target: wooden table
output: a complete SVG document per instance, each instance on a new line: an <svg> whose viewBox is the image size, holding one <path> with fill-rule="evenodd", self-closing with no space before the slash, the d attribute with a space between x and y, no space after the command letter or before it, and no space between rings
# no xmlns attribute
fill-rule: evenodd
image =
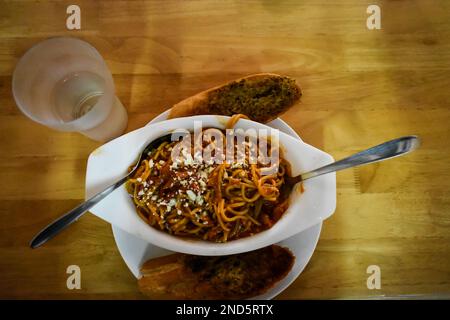
<svg viewBox="0 0 450 320"><path fill-rule="evenodd" d="M77 1L81 8L82 29L78 31L65 30L66 8L73 1L0 1L0 161L1 179L0 202L0 298L143 298L115 245L110 226L93 215L87 215L65 232L38 250L29 250L28 243L32 236L50 221L82 200L87 156L99 145L78 134L57 132L32 122L19 112L11 95L11 75L18 60L25 51L40 40L59 35L78 36L94 45L104 57L113 73L118 96L129 111L129 131L140 127L174 103L201 90L234 78L257 72L275 72L295 77L304 89L303 103L282 116L306 141L339 158L389 139L404 135L418 134L424 142L419 150L405 157L337 174L338 205L335 214L325 222L318 246L308 266L297 280L278 297L284 299L386 297L450 297L450 128L450 43L450 1L312 1L132 1ZM381 5L382 30L366 29L367 6L373 3ZM68 290L66 268L74 263L82 269L81 290ZM368 265L378 265L381 269L381 290L369 290L366 285Z"/></svg>

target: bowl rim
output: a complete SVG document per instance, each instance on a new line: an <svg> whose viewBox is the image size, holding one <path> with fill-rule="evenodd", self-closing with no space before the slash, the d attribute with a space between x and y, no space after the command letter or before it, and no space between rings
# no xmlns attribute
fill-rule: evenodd
<svg viewBox="0 0 450 320"><path fill-rule="evenodd" d="M218 243L201 240L177 237L151 227L136 214L134 204L132 203L134 216L138 217L139 222L135 221L138 226L136 232L125 229L119 225L114 225L145 240L159 247L173 251L182 252L190 254L209 255L224 255L245 252L255 250L281 241L297 233L302 230L281 234L279 223L283 218L278 221L272 228L261 232L255 235L223 243ZM89 188L90 178L89 179L90 165L100 149L112 145L118 141L125 140L128 135L133 134L146 133L151 136L150 132L160 132L156 135L160 136L161 131L170 132L167 128L172 124L183 124L182 128L192 129L194 120L200 120L218 123L219 128L223 127L226 122L230 117L225 116L207 115L200 115L198 116L165 120L149 125L133 131L110 142L93 151L89 156L86 177L86 196L93 195L92 188ZM292 139L297 143L302 144L311 148L322 155L329 158L330 162L333 160L331 156L324 152L282 132L280 132L280 136L285 135L283 138ZM241 125L246 124L251 127L260 127L272 130L278 130L262 124L248 120L241 120L237 123ZM110 222L97 211L96 206L90 211L94 214ZM334 205L329 216L334 212L335 206L335 198ZM310 225L315 225L318 221L316 221ZM336 196L336 192L334 192L334 199ZM132 202L130 198L128 196L129 201Z"/></svg>

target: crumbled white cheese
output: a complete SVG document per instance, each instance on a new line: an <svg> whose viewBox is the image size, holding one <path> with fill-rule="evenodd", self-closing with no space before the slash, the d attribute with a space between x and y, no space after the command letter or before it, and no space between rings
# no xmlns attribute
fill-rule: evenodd
<svg viewBox="0 0 450 320"><path fill-rule="evenodd" d="M176 204L176 199L175 198L171 198L168 204L170 206L175 206Z"/></svg>
<svg viewBox="0 0 450 320"><path fill-rule="evenodd" d="M167 202L166 202L162 200L163 201L158 202L157 206L158 205L159 206L163 206L161 205L167 206Z"/></svg>
<svg viewBox="0 0 450 320"><path fill-rule="evenodd" d="M196 197L197 197L195 193L193 191L189 190L186 191L188 192L186 192L189 198L192 202L195 202L196 201Z"/></svg>
<svg viewBox="0 0 450 320"><path fill-rule="evenodd" d="M199 195L198 194L195 200L198 205L202 205L204 201L203 197Z"/></svg>
<svg viewBox="0 0 450 320"><path fill-rule="evenodd" d="M207 179L208 177L208 173L205 171L203 170L199 172L199 174L202 179Z"/></svg>
<svg viewBox="0 0 450 320"><path fill-rule="evenodd" d="M192 157L190 153L188 153L185 158L184 164L187 166L192 166L194 162Z"/></svg>

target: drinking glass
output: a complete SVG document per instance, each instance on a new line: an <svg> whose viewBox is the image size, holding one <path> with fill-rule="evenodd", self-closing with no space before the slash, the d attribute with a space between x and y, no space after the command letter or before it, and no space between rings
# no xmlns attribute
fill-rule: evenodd
<svg viewBox="0 0 450 320"><path fill-rule="evenodd" d="M105 142L119 136L125 131L128 119L126 110L116 96L112 76L104 60L95 48L86 42L79 39L67 37L59 37L46 40L37 44L25 53L18 63L13 75L12 86L13 95L17 105L22 112L31 119L48 127L63 131L77 131L94 140Z"/></svg>

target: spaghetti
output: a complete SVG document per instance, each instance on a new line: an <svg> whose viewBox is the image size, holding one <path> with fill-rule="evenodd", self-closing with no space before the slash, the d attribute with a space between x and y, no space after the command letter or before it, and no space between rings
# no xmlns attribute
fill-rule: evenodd
<svg viewBox="0 0 450 320"><path fill-rule="evenodd" d="M243 162L217 163L195 162L194 146L189 152L184 152L181 161L173 161L171 154L180 141L162 143L145 158L133 176L127 181L126 188L133 200L140 217L151 226L174 235L192 237L215 242L224 242L256 234L273 226L287 209L288 194L284 194L281 189L289 172L289 164L280 154L275 165L276 171L265 176L262 171L275 164L266 164L260 157L255 163L249 162L252 145L250 141L244 142L245 157ZM233 116L229 124L233 126L240 116ZM218 130L225 141L227 137L223 131Z"/></svg>

